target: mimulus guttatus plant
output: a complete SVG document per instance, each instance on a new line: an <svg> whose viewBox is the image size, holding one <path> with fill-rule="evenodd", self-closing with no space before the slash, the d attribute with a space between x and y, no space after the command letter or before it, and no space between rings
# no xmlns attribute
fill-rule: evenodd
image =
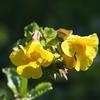
<svg viewBox="0 0 100 100"><path fill-rule="evenodd" d="M55 79L58 77L65 77L63 78L67 79L68 70L71 70L73 67L77 72L81 70L84 71L88 70L89 68L92 64L97 54L98 50L99 41L98 37L96 33L90 34L92 35L84 36L74 35L72 30L69 30L61 28L57 30L47 27L43 28L38 26L36 23L33 23L25 27L25 33L23 39L20 39L15 46L12 51L9 57L13 65L17 66L16 70L19 75L19 77L21 77L22 82L21 89L21 96L24 97L26 96L28 99L27 92L24 91L27 91L27 80L30 78L34 79L38 79L45 76L49 76ZM47 89L48 90L52 88Z"/></svg>
<svg viewBox="0 0 100 100"><path fill-rule="evenodd" d="M17 70L18 74L22 76L22 77L29 78L37 79L41 77L43 73L42 71L42 67L44 67L48 69L45 73L51 72L56 71L60 69L59 67L57 67L56 63L63 63L62 67L61 69L70 68L68 69L74 68L78 71L82 70L85 71L91 66L96 55L98 50L98 46L99 42L98 37L96 33L91 34L93 35L85 36L73 35L73 30L59 29L57 31L51 28L44 28L44 29L37 26L30 27L34 29L32 30L31 28L31 30L27 28L28 32L26 38L27 41L27 37L30 36L30 38L25 45L19 44L19 49L16 50L11 52L10 57L11 62L15 65L17 66ZM25 40L24 42L26 42Z"/></svg>

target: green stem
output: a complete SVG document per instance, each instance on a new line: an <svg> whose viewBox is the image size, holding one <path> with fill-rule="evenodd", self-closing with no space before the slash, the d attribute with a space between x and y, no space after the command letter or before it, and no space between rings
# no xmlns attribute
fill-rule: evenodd
<svg viewBox="0 0 100 100"><path fill-rule="evenodd" d="M26 78L22 78L21 83L21 96L24 97L27 95L27 91L28 79Z"/></svg>

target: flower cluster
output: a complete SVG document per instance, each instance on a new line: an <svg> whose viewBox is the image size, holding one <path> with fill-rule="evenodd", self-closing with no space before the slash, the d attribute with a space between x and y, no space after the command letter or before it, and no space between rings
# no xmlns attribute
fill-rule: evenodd
<svg viewBox="0 0 100 100"><path fill-rule="evenodd" d="M93 62L93 61L97 54L99 41L96 33L91 34L93 35L85 36L80 36L71 34L74 32L71 30L61 29L55 30L52 28L47 28L49 27L44 28L44 29L40 27L35 23L31 24L26 27L25 28L25 33L24 38L25 39L18 41L16 49L13 50L10 55L10 59L13 64L17 66L17 73L23 77L37 79L41 77L43 73L42 70L43 69L45 70L44 73L53 73L54 77L55 77L58 75L62 75L66 78L67 69L75 68L78 71L82 70L85 71L90 67Z"/></svg>

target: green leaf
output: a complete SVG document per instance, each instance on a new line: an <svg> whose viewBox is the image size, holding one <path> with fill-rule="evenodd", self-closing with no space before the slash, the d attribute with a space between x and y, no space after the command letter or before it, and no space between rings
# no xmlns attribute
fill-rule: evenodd
<svg viewBox="0 0 100 100"><path fill-rule="evenodd" d="M12 90L14 94L18 95L20 91L21 83L20 78L16 72L14 68L5 68L4 67L3 72L6 76L8 81L7 83L8 87Z"/></svg>
<svg viewBox="0 0 100 100"><path fill-rule="evenodd" d="M35 88L30 91L27 97L29 99L27 100L32 100L40 96L49 91L53 89L52 84L49 82L43 82L39 84L35 87Z"/></svg>
<svg viewBox="0 0 100 100"><path fill-rule="evenodd" d="M52 40L56 38L57 34L57 33L53 28L45 27L43 31L42 29L42 33L44 37L45 38L47 43L48 43Z"/></svg>
<svg viewBox="0 0 100 100"><path fill-rule="evenodd" d="M41 28L34 22L28 25L24 28L24 32L25 32L24 36L29 40L31 39L32 35L35 30L39 30Z"/></svg>

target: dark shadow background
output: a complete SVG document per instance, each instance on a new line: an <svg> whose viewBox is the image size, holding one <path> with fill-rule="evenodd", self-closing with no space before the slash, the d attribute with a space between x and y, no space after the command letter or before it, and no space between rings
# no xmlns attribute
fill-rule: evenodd
<svg viewBox="0 0 100 100"><path fill-rule="evenodd" d="M94 32L98 33L99 38L100 36L100 0L0 0L0 81L5 81L5 77L1 71L2 68L8 66L10 61L9 60L9 54L12 46L19 38L23 37L23 30L26 25L34 21L38 23L41 26L46 26L53 27L57 29L61 27L66 28L70 28L74 30L74 34L86 35L90 34ZM100 60L100 55L98 52L98 55L95 61L90 69L86 72L80 72L78 73L74 70L70 71L69 74L69 80L67 81L63 80L65 79L60 79L54 82L54 90L36 99L39 100L89 100L100 100L100 66L99 68Z"/></svg>

